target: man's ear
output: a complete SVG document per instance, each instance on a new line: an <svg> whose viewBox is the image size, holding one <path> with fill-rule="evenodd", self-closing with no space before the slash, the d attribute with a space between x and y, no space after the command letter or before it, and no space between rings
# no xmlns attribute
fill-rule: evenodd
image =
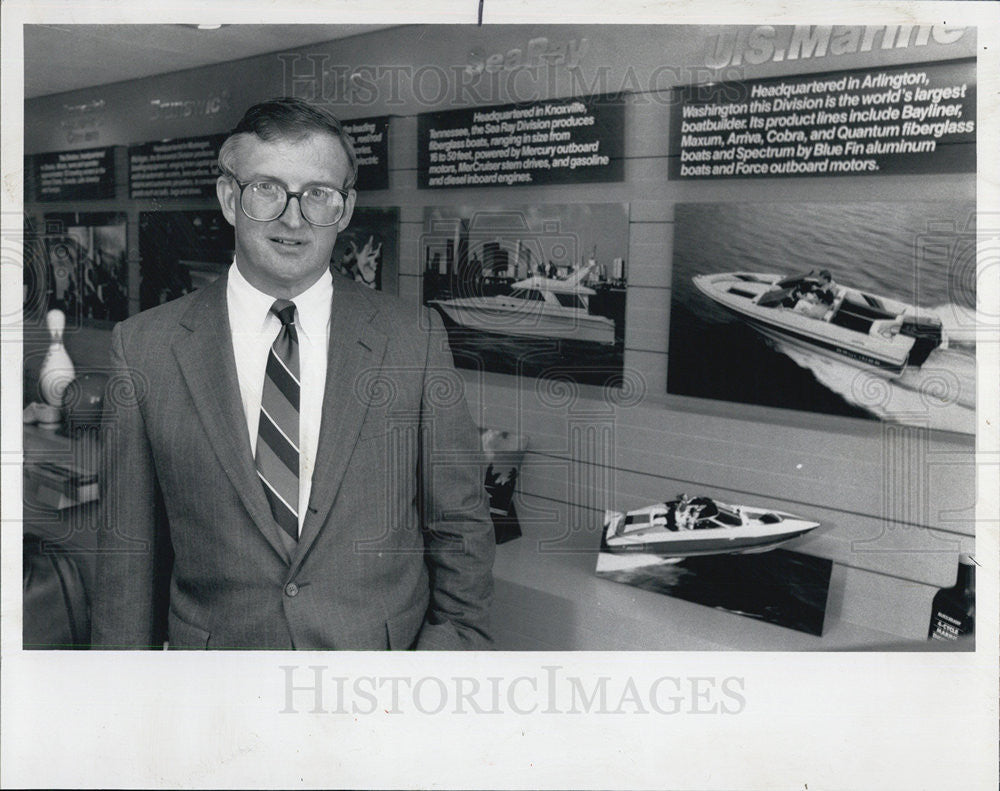
<svg viewBox="0 0 1000 791"><path fill-rule="evenodd" d="M351 219L356 199L356 191L351 188L345 201L345 205L344 212L337 224L337 232L339 233L346 229Z"/></svg>
<svg viewBox="0 0 1000 791"><path fill-rule="evenodd" d="M217 197L222 211L226 219L231 225L235 226L237 192L233 180L225 174L218 178L216 183Z"/></svg>

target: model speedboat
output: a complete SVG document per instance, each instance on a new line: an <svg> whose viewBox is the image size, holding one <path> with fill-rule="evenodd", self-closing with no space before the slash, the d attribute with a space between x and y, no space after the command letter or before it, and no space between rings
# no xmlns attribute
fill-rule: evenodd
<svg viewBox="0 0 1000 791"><path fill-rule="evenodd" d="M537 275L512 283L510 294L485 297L461 297L445 300L431 300L428 304L433 305L455 323L461 326L496 333L549 338L567 338L613 345L615 327L613 319L589 313L589 298L597 292L583 285L583 281L594 267L590 265L582 267L563 280Z"/></svg>
<svg viewBox="0 0 1000 791"><path fill-rule="evenodd" d="M694 276L693 283L701 292L777 345L821 354L888 377L900 376L907 366L920 367L934 349L948 347L940 319L911 305L834 283L829 272L824 270L790 277L780 275L738 272Z"/></svg>
<svg viewBox="0 0 1000 791"><path fill-rule="evenodd" d="M642 553L678 558L706 555L763 552L809 532L820 525L785 512L746 506L725 504L707 497L689 497L681 494L677 499L652 505L625 513L609 511L605 514L603 551L615 553Z"/></svg>

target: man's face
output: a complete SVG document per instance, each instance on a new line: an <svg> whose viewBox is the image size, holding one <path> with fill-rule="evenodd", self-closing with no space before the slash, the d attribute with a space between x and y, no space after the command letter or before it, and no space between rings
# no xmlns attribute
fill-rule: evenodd
<svg viewBox="0 0 1000 791"><path fill-rule="evenodd" d="M337 235L349 224L356 193L351 189L343 215L336 225L324 227L312 225L304 218L297 198L290 198L283 214L274 220L263 222L250 219L240 207L240 188L232 179L224 175L217 180L217 194L225 217L235 228L236 261L241 274L256 288L274 297L289 299L309 288L327 270ZM342 188L351 175L349 161L340 141L330 134L316 132L302 138L263 140L251 135L244 139L232 170L240 181L275 181L285 186L288 191L299 192L308 186L323 185Z"/></svg>

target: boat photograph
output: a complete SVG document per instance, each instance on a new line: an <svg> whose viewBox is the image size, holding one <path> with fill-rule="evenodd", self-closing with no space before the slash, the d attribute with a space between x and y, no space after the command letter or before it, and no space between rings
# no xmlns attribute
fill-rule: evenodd
<svg viewBox="0 0 1000 791"><path fill-rule="evenodd" d="M917 425L964 433L975 432L975 240L973 204L960 201L902 204L679 204L675 209L670 305L667 392L672 394Z"/></svg>
<svg viewBox="0 0 1000 791"><path fill-rule="evenodd" d="M775 343L812 351L885 376L899 376L906 366L920 367L935 348L947 348L947 339L943 331L941 319L934 314L888 298L873 295L835 283L827 270L813 271L797 276L737 272L718 275L697 275L692 278L694 285L705 295Z"/></svg>
<svg viewBox="0 0 1000 791"><path fill-rule="evenodd" d="M596 294L595 290L584 285L584 280L594 272L597 264L592 260L563 278L535 275L511 284L509 293L489 296L459 297L443 300L431 300L428 304L436 308L458 325L479 330L535 337L573 339L609 345L614 343L615 324L611 318L589 313L589 299Z"/></svg>
<svg viewBox="0 0 1000 791"><path fill-rule="evenodd" d="M424 304L441 315L458 366L531 376L553 376L584 383L614 386L621 380L624 359L626 268L625 252L628 248L628 216L626 204L580 204L518 207L428 207L425 211L425 232L421 239Z"/></svg>

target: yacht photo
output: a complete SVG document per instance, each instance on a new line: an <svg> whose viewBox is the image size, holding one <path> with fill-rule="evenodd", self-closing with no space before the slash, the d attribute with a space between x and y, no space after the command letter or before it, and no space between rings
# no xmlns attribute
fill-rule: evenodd
<svg viewBox="0 0 1000 791"><path fill-rule="evenodd" d="M590 313L590 299L596 292L583 283L596 266L592 261L563 278L543 276L539 274L514 282L508 295L458 297L427 302L458 326L494 333L545 338L563 338L609 345L615 342L615 323L611 318Z"/></svg>

